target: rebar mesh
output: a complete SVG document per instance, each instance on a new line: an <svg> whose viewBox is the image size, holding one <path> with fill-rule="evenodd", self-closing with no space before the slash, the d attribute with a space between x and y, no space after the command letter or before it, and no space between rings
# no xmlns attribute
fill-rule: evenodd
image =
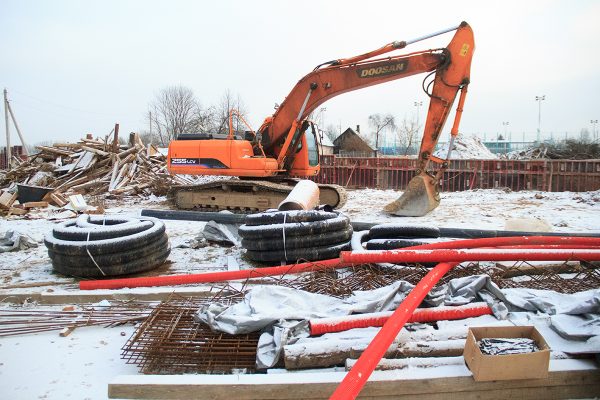
<svg viewBox="0 0 600 400"><path fill-rule="evenodd" d="M201 297L187 298L173 296L156 307L148 317L137 329L122 349L122 357L129 364L137 364L142 373L149 374L217 373L232 373L238 371L254 372L257 346L259 334L232 335L212 331L205 325L195 321L192 316L199 310L201 305L218 301L222 303L238 301L243 296L241 292L229 297L223 296L232 292L221 290L221 297Z"/></svg>

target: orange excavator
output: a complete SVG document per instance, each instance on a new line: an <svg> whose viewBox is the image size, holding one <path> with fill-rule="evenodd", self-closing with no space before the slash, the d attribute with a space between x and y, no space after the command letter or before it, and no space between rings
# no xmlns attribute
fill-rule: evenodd
<svg viewBox="0 0 600 400"><path fill-rule="evenodd" d="M289 184L289 179L316 176L319 171L318 135L312 122L308 119L312 112L330 98L351 91L388 82L421 73L428 73L423 82L423 89L431 99L418 158L417 173L401 197L385 206L384 210L391 214L405 216L422 216L439 205L438 182L448 165L449 153L445 161L432 155L455 99L461 91L451 134L451 143L457 134L469 82L470 67L474 48L473 31L465 21L458 26L408 41L396 41L373 51L355 57L330 61L319 65L297 83L272 116L267 117L257 132L247 131L241 138L230 129L229 135L193 134L181 135L169 144L168 169L173 174L215 175L236 176L241 178L199 185L181 186L174 189L176 203L181 208L237 209L262 210L276 207L292 188ZM456 31L447 47L391 56L386 54L406 47L410 44L452 31ZM346 198L344 189L335 185L320 185L321 203L341 208ZM430 161L441 165L436 174L427 171Z"/></svg>

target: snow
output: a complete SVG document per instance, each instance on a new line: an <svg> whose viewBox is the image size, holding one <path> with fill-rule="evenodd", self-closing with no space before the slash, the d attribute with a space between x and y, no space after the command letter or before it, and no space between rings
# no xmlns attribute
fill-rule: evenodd
<svg viewBox="0 0 600 400"><path fill-rule="evenodd" d="M133 332L132 326L113 328L78 328L67 337L58 337L58 331L40 334L0 338L0 397L14 399L60 399L75 398L106 399L108 382L141 382L156 378L138 375L137 368L120 359L120 349ZM382 211L383 206L401 195L398 191L365 189L349 192L349 199L342 211L354 221L487 229L504 229L506 221L512 218L531 218L545 221L556 231L585 232L600 231L600 191L580 193L566 192L507 192L500 190L478 190L462 192L442 193L441 205L424 217L391 217ZM51 208L30 213L27 218L8 217L0 220L0 235L9 230L16 230L31 237L42 245L27 250L0 254L0 300L15 293L28 294L40 293L48 298L68 293L79 293L75 279L54 274L42 241L44 236L58 222L45 219L56 212ZM199 249L173 248L167 265L144 275L195 273L227 270L228 263L236 263L243 269L249 267L239 248L210 245ZM206 381L223 382L273 382L274 376L282 382L341 381L344 372L324 372L320 373L274 374L257 376L167 376L158 378L165 383ZM489 315L472 320L437 322L441 330L416 332L402 331L397 340L423 338L427 340L443 340L459 338L468 325L502 323ZM456 365L429 369L417 368L400 371L378 371L371 376L371 380L404 379L437 376L470 376L465 366ZM165 198L152 196L146 199L106 200L105 207L108 215L139 216L141 208L170 208ZM203 230L205 223L199 222L164 220L171 241L193 239ZM346 336L331 336L330 345L351 346L369 341L378 330L374 328L345 332ZM124 289L117 291L95 291L96 295L125 294L169 293L175 291L173 287ZM579 360L552 360L551 368L590 368ZM211 287L196 285L176 289L191 291L206 291Z"/></svg>
<svg viewBox="0 0 600 400"><path fill-rule="evenodd" d="M489 150L481 141L479 137L472 135L465 135L459 134L455 139L453 143L450 159L482 159L486 160L493 159L499 158ZM444 144L441 148L434 152L434 156L444 159L447 158L450 142Z"/></svg>
<svg viewBox="0 0 600 400"><path fill-rule="evenodd" d="M133 332L133 326L123 326L115 328L87 327L75 329L68 337L60 337L58 331L28 335L0 338L0 391L2 398L15 400L22 399L104 399L107 395L107 383L117 375L137 373L137 366L127 365L120 357L120 349L126 342Z"/></svg>
<svg viewBox="0 0 600 400"><path fill-rule="evenodd" d="M441 192L441 202L439 207L422 217L392 217L382 211L385 205L401 196L402 192L393 190L364 189L349 192L348 201L341 211L347 214L352 221L389 223L387 222L401 223L407 225L426 225L438 227L455 228L503 229L507 220L515 218L531 218L545 221L557 232L579 232L600 231L600 191L578 193L574 192L545 192L535 191L507 192L498 189L476 190L457 192Z"/></svg>

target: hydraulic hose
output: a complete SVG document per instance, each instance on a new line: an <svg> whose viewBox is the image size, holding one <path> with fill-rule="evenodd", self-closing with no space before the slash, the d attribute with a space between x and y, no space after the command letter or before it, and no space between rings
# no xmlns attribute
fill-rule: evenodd
<svg viewBox="0 0 600 400"><path fill-rule="evenodd" d="M310 331L310 335L314 336L328 333L344 331L356 328L375 327L383 326L393 313L394 312L384 312L352 315L340 317L314 319L309 321ZM481 316L484 315L491 315L492 311L486 303L481 302L477 303L473 303L462 306L446 306L416 309L407 322L431 322L443 320L455 320Z"/></svg>

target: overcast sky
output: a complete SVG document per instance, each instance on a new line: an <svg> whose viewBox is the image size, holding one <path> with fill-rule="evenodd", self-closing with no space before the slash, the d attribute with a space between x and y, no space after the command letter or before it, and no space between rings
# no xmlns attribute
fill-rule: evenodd
<svg viewBox="0 0 600 400"><path fill-rule="evenodd" d="M255 130L300 78L322 62L361 54L395 40L406 40L453 26L465 19L474 29L476 47L471 72L471 80L460 131L490 138L507 128L513 140L534 139L538 121L537 95L547 96L542 105L542 130L545 136L578 135L582 128L591 129L590 119L600 119L600 1L381 1L106 1L0 1L0 86L6 88L20 126L28 142L76 140L88 132L105 136L118 121L123 133L147 129L147 107L157 90L170 85L190 86L204 106L217 103L227 88L244 101ZM392 113L399 119L415 117L414 101L428 102L421 88L422 75L338 96L324 104L324 124L345 127L360 124L364 132L370 113ZM437 40L410 45L406 52L446 45L453 35L448 33ZM420 120L425 119L426 107L421 107ZM12 142L19 140L13 128ZM0 144L5 144L3 129Z"/></svg>

